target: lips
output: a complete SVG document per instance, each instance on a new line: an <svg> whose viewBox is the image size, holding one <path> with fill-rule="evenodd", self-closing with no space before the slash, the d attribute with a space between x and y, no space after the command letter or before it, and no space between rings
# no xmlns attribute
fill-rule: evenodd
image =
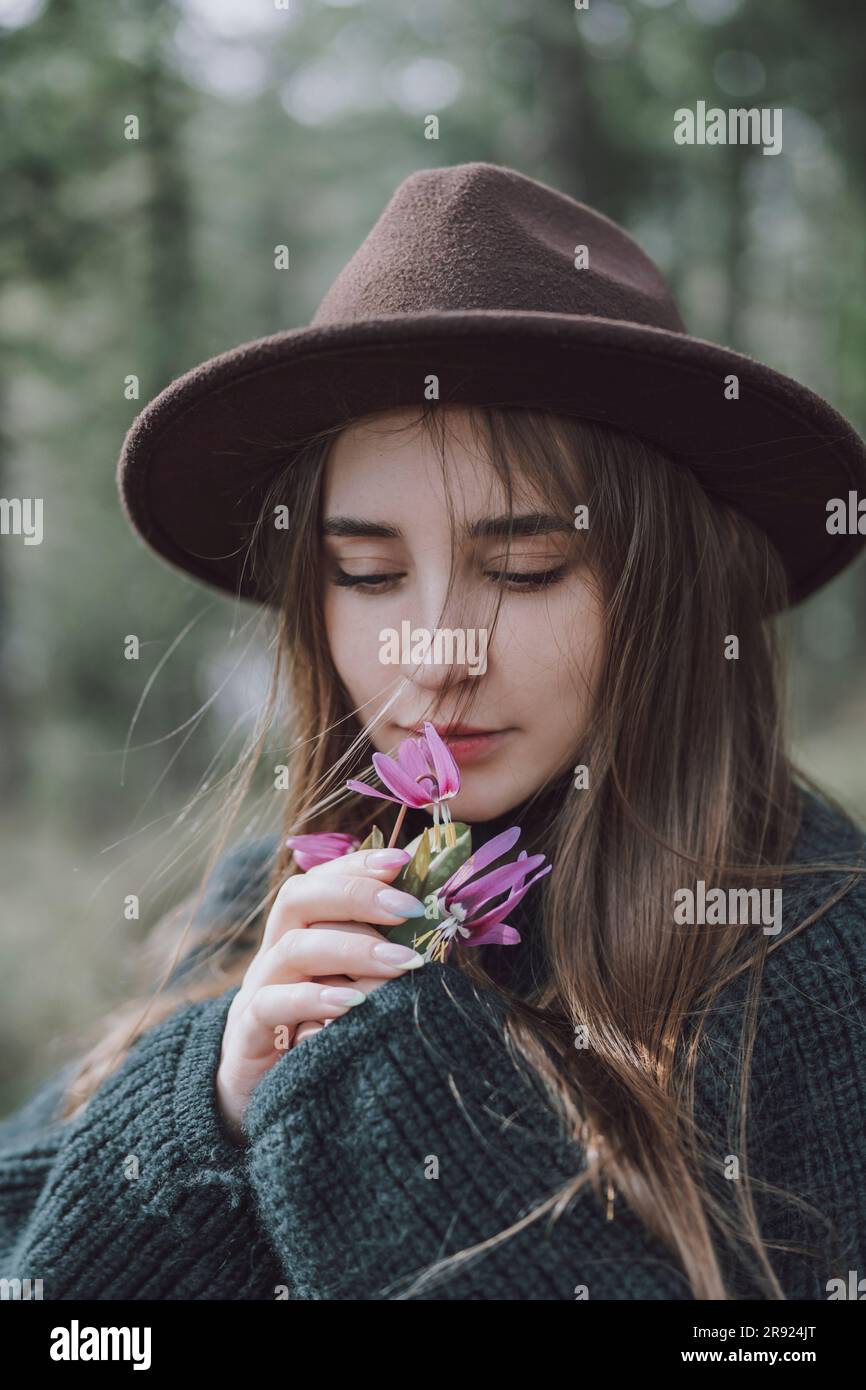
<svg viewBox="0 0 866 1390"><path fill-rule="evenodd" d="M463 724L445 725L433 725L438 735L444 739L467 737L477 737L496 734L499 730ZM423 736L423 728L418 727L405 731L417 737Z"/></svg>
<svg viewBox="0 0 866 1390"><path fill-rule="evenodd" d="M487 758L499 749L508 736L508 729L470 734L448 734L442 738L450 752L461 767L470 763Z"/></svg>

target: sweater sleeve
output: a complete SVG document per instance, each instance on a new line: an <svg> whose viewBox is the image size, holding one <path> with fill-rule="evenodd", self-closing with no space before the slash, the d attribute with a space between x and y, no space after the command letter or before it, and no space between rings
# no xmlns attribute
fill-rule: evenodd
<svg viewBox="0 0 866 1390"><path fill-rule="evenodd" d="M263 1222L289 1281L290 1299L484 1299L488 1300L689 1299L687 1279L618 1196L612 1222L592 1188L584 1187L565 1214L551 1226L547 1213L473 1259L463 1258L445 1279L413 1283L433 1262L500 1234L581 1169L582 1151L564 1137L536 1082L518 1072L499 1034L492 990L479 991L458 968L432 963L374 990L365 1003L283 1056L257 1086L246 1115L250 1179Z"/></svg>
<svg viewBox="0 0 866 1390"><path fill-rule="evenodd" d="M221 1127L213 1086L226 1016L235 988L218 997L185 1006L136 1040L120 1067L101 1084L83 1112L64 1122L55 1116L65 1072L54 1078L0 1129L0 1278L42 1280L44 1299L272 1299L282 1278L265 1235L259 1226L246 1175L244 1151L232 1144Z"/></svg>

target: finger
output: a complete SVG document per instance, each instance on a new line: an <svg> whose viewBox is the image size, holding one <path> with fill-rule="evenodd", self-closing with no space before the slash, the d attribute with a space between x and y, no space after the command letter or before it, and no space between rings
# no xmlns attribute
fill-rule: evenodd
<svg viewBox="0 0 866 1390"><path fill-rule="evenodd" d="M358 988L368 993L386 983L386 979L382 977L354 977L347 975L329 975L321 977L316 977L314 982L323 985L342 987Z"/></svg>
<svg viewBox="0 0 866 1390"><path fill-rule="evenodd" d="M248 967L243 980L241 991L245 998L265 984L293 978L280 968L281 957L274 953L274 947L267 948L263 945ZM371 937L377 942L388 939L375 928L365 923L353 922L326 922L315 922L316 929L341 931ZM324 983L323 975L328 972L318 972L308 977ZM350 978L347 976L339 978L334 975L332 983L345 983Z"/></svg>
<svg viewBox="0 0 866 1390"><path fill-rule="evenodd" d="M417 899L370 875L337 873L317 875L312 871L287 878L278 891L265 928L262 944L266 948L271 946L289 930L305 927L318 921L355 922L392 927L411 917L424 917L425 906Z"/></svg>
<svg viewBox="0 0 866 1390"><path fill-rule="evenodd" d="M349 876L366 872L382 876L393 877L412 860L408 852L397 847L375 849L359 850L315 866L305 872L309 875L335 874Z"/></svg>
<svg viewBox="0 0 866 1390"><path fill-rule="evenodd" d="M349 975L337 975L332 975L314 976L314 982L323 985L339 986L344 985L351 985L355 983Z"/></svg>
<svg viewBox="0 0 866 1390"><path fill-rule="evenodd" d="M292 1049L300 1043L312 1036L325 1026L332 1020L326 1020L324 1024L309 1022L305 1022L300 1025L296 1031L292 1044Z"/></svg>
<svg viewBox="0 0 866 1390"><path fill-rule="evenodd" d="M311 867L303 873L303 878L311 878L314 882L323 876L344 877L368 874L374 881L386 884L392 881L411 860L409 853L396 847L357 851ZM297 878L302 875L295 874L290 877Z"/></svg>
<svg viewBox="0 0 866 1390"><path fill-rule="evenodd" d="M297 985L267 985L255 992L233 1023L230 1043L234 1061L257 1061L270 1056L275 1049L281 1051L290 1048L298 1026L307 1021L323 1022L325 1018L340 1017L351 1008L362 1005L367 994L356 986L340 987L336 994L335 988L306 981Z"/></svg>
<svg viewBox="0 0 866 1390"><path fill-rule="evenodd" d="M382 981L400 976L405 970L418 968L424 964L424 956L408 947L389 942L378 932L352 932L316 923L302 931L288 931L268 950L260 951L249 967L244 978L243 993L255 991L269 984L286 984L317 979L329 975L347 975L354 978L373 977Z"/></svg>

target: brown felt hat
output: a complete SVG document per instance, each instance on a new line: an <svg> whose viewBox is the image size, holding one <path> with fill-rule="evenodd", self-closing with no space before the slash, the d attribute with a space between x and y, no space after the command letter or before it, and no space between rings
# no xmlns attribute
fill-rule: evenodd
<svg viewBox="0 0 866 1390"><path fill-rule="evenodd" d="M866 447L856 432L827 402L797 382L738 352L688 335L670 290L655 265L621 228L593 209L511 168L476 162L417 171L401 183L369 234L329 288L310 324L244 343L199 365L171 383L134 420L122 447L117 476L122 503L132 525L164 561L239 597L267 601L244 562L246 545L266 484L310 435L352 416L423 403L430 376L438 377L439 401L547 409L607 424L649 442L692 471L710 494L752 518L768 534L785 560L794 604L818 588L857 557L866 535L828 533L828 501L866 493Z"/></svg>

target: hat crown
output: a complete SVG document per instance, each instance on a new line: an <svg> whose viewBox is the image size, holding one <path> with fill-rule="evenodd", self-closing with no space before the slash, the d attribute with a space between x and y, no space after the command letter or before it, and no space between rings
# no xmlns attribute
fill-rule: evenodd
<svg viewBox="0 0 866 1390"><path fill-rule="evenodd" d="M259 573L245 543L259 532L270 480L308 443L360 417L426 402L548 412L588 420L646 442L696 478L716 502L738 510L763 530L785 561L793 603L818 589L866 547L866 536L854 529L840 536L827 530L827 500L866 491L866 446L846 419L804 386L734 349L693 337L686 330L672 295L657 267L621 228L596 211L512 169L479 162L415 172L400 184L378 221L323 299L312 325L271 334L217 355L171 383L133 419L117 467L122 506L142 538L170 563L235 596L280 602L266 564ZM574 252L586 246L589 264Z"/></svg>
<svg viewBox="0 0 866 1390"><path fill-rule="evenodd" d="M586 205L517 171L482 162L416 171L401 183L370 232L327 291L312 321L313 326L370 319L391 314L484 310L563 314L618 319L683 333L686 328L669 287L653 262L619 226Z"/></svg>

